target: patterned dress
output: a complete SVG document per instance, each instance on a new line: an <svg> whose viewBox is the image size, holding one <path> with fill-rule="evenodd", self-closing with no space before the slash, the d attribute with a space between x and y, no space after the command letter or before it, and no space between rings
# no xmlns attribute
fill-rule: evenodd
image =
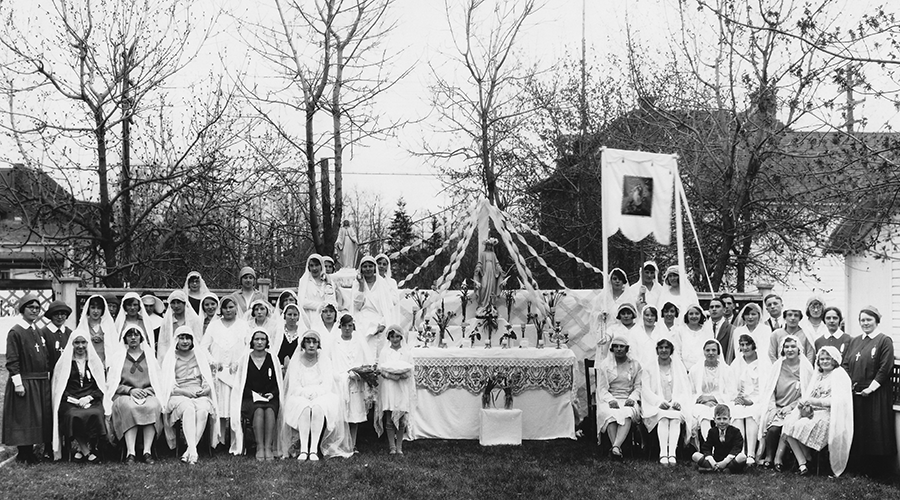
<svg viewBox="0 0 900 500"><path fill-rule="evenodd" d="M815 408L812 418L801 418L799 409L795 409L784 419L783 434L794 438L818 452L828 444L828 435L830 419L830 408ZM816 399L830 399L832 390L830 381L825 377L814 387L810 396Z"/></svg>

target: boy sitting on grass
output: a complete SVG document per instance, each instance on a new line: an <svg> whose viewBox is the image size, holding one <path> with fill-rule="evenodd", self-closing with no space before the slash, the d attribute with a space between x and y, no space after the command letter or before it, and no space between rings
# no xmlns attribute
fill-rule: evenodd
<svg viewBox="0 0 900 500"><path fill-rule="evenodd" d="M747 456L742 452L743 444L743 438L739 430L731 424L730 408L724 404L718 404L714 410L714 419L716 426L711 428L701 446L700 452L695 452L692 457L700 472L742 472L746 466Z"/></svg>

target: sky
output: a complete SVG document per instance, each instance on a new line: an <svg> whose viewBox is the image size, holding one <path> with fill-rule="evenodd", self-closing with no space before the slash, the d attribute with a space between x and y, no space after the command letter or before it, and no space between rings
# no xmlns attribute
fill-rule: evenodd
<svg viewBox="0 0 900 500"><path fill-rule="evenodd" d="M577 54L581 51L583 21L588 57L600 63L601 70L610 55L624 55L626 51L626 33L630 26L632 35L656 58L670 49L671 35L679 31L678 0L546 0L524 28L517 46L516 56L526 64L534 64L541 69L550 69L567 55ZM397 67L412 67L411 73L386 94L378 98L378 105L391 116L414 121L432 115L429 86L434 83L434 75L428 63L435 64L444 75L460 75L460 66L447 62L454 49L443 0L396 0L392 11L397 24L386 43L389 51L400 52ZM353 149L345 159L344 180L346 188L380 193L387 206L392 207L395 200L402 196L411 211L420 214L447 206L451 201L444 191L436 171L423 159L410 153L422 150L422 141L436 139L426 123L410 125L399 131L396 138L369 142ZM868 129L878 130L887 122L897 122L897 110L863 102L856 114L869 118ZM867 9L880 2L846 1L847 12ZM247 1L235 4L247 7Z"/></svg>
<svg viewBox="0 0 900 500"><path fill-rule="evenodd" d="M377 100L378 109L390 118L414 121L389 138L367 141L354 147L344 158L345 190L379 195L390 211L398 197L403 197L413 215L422 215L427 211L437 211L451 203L433 167L411 152L422 151L423 140L435 140L433 124L423 118L433 117L429 86L435 81L430 65L449 78L461 75L459 66L447 61L454 51L443 0L395 0L391 15L397 26L385 41L387 53L397 54L396 68L413 68L404 79ZM679 25L677 10L678 0L545 0L523 29L516 54L521 61L547 70L568 54L580 52L583 17L588 57L604 65L608 55L623 55L626 51L626 27L656 57L662 57ZM168 83L167 90L174 94L191 92L190 84L198 78L226 70L232 78L240 69L256 76L263 72L259 57L248 50L244 41L250 36L243 22L272 21L274 0L197 0L189 5L195 14L203 15L218 9L225 11L213 28L213 34L198 51L196 60ZM877 130L885 124L896 122L897 110L864 102L856 113L870 118L867 128ZM847 0L848 10L865 9L878 2ZM17 161L13 148L6 147L6 161ZM171 110L180 109L174 101Z"/></svg>

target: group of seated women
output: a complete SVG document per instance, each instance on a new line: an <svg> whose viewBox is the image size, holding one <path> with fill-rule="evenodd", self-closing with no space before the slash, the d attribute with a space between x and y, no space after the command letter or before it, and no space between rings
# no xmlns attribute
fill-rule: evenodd
<svg viewBox="0 0 900 500"><path fill-rule="evenodd" d="M284 290L273 307L255 288L255 273L250 267L241 270L241 289L221 298L209 291L198 272L190 273L183 289L170 293L167 308L159 309L156 297L128 293L122 298L120 311L110 310L115 297L96 295L89 297L82 308L81 320L66 345L53 376L54 446L59 459L63 443L69 443L73 458L93 463L99 460L98 445L105 439L122 442L124 461L154 463L153 443L161 434L172 449L180 438L186 447L180 459L189 465L198 462L198 444L206 434L212 446L224 445L236 455L253 446L258 461L286 457L315 461L321 457L350 456L355 453L358 425L367 421L368 411L374 408L374 424L379 434L386 429L391 453L401 454L403 440L410 438L409 416L415 397L412 357L404 340L405 332L393 322L397 285L376 271L390 267L370 257L362 259L357 280L346 303L327 271L328 258L312 255L297 291Z"/></svg>
<svg viewBox="0 0 900 500"><path fill-rule="evenodd" d="M758 464L779 471L786 469L787 449L792 451L799 474L808 475L813 452L827 448L832 472L839 476L853 460L860 464L895 453L893 432L883 422L892 422L889 377L894 358L891 340L877 329L881 316L874 307L866 307L858 313L862 334L852 338L841 330L841 311L821 304L805 310L785 309L792 316L774 331L761 320L762 310L756 303L745 306L736 317L734 333L736 355L730 364L724 359L726 351L710 329L705 327L706 313L696 304L689 305L679 325L677 305L666 302L661 324L655 306L645 305L640 309L628 303L617 306L617 321L609 326L608 356L598 358L596 399L598 439L607 434L613 458L622 458L621 448L632 426L642 422L648 432L657 430L660 464L673 465L680 441L700 451L713 426L718 414L726 414L728 422L741 434L740 452L720 463ZM805 333L815 329L799 320L815 308L822 326L819 338ZM779 339L773 358L767 353L771 337ZM809 345L816 346L812 364L804 352ZM706 456L699 456L700 463L715 469ZM770 320L779 309L770 307Z"/></svg>

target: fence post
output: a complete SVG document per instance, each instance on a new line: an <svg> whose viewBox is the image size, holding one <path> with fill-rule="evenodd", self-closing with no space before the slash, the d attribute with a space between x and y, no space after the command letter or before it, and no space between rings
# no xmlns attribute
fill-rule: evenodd
<svg viewBox="0 0 900 500"><path fill-rule="evenodd" d="M768 294L772 292L774 285L770 283L765 282L755 283L762 299L764 299Z"/></svg>
<svg viewBox="0 0 900 500"><path fill-rule="evenodd" d="M73 277L59 277L60 289L60 295L59 299L65 302L72 310L66 322L66 326L74 330L76 326L77 316L77 290L81 282L81 278Z"/></svg>
<svg viewBox="0 0 900 500"><path fill-rule="evenodd" d="M262 294L268 302L269 297L269 293L271 285L271 280L266 278L261 278L257 280L257 284L259 289Z"/></svg>

